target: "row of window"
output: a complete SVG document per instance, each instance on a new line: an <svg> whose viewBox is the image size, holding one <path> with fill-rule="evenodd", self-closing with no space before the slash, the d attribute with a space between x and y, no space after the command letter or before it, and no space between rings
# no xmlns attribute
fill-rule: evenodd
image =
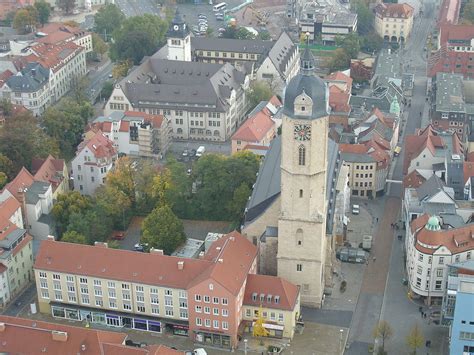
<svg viewBox="0 0 474 355"><path fill-rule="evenodd" d="M202 301L205 303L211 303L211 297L207 295L201 296L203 295L197 294L195 296L195 300L196 302L200 302ZM222 305L228 305L228 299L226 298L212 297L212 303L214 304L218 304L221 302Z"/></svg>
<svg viewBox="0 0 474 355"><path fill-rule="evenodd" d="M205 56L208 57L220 57L222 53L222 58L227 58L228 56L227 52L223 52L221 53L217 51L213 52L207 50ZM240 59L244 59L245 55L245 59L249 59L253 60L258 59L258 55L254 54L242 53L238 53L237 57ZM230 54L230 58L236 58L236 53L231 52ZM198 51L198 56L204 56L204 52L202 51Z"/></svg>
<svg viewBox="0 0 474 355"><path fill-rule="evenodd" d="M461 256L462 255L458 254L456 255L455 256L455 262L457 263L461 261ZM418 257L418 261L423 262L424 258L424 254L420 253L419 253ZM444 257L439 257L438 260L438 264L440 265L444 265ZM471 251L467 251L466 255L466 259L469 260L471 259L472 253ZM432 256L428 256L428 264L431 264L432 262Z"/></svg>
<svg viewBox="0 0 474 355"><path fill-rule="evenodd" d="M270 312L269 318L271 321L275 321L277 320L275 312ZM278 322L283 322L284 320L284 314L282 313L278 313ZM246 309L246 317L252 317L252 313L251 309ZM258 318L259 316L259 310L256 309L255 308L253 317ZM268 318L268 314L266 311L262 311L262 316L264 319Z"/></svg>
<svg viewBox="0 0 474 355"><path fill-rule="evenodd" d="M362 174L356 173L355 176L357 178L365 178L363 177L368 178L372 178L373 176L373 174L372 173L368 174L365 174L365 177L364 174Z"/></svg>
<svg viewBox="0 0 474 355"><path fill-rule="evenodd" d="M212 309L208 306L204 306L204 307L200 305L196 305L195 307L195 311L196 313L200 313L211 314L211 310ZM224 317L228 317L228 310L226 309L222 309L220 313L219 310L219 308L213 308L212 310L213 310L212 314L217 316L221 313L222 316Z"/></svg>
<svg viewBox="0 0 474 355"><path fill-rule="evenodd" d="M211 320L209 319L204 319L204 324L202 319L198 317L197 319L196 317L196 325L199 326L203 326L210 328L211 326ZM220 329L220 324L219 320L213 320L212 324L214 329ZM229 325L227 321L222 321L222 329L224 330L228 330L228 327Z"/></svg>

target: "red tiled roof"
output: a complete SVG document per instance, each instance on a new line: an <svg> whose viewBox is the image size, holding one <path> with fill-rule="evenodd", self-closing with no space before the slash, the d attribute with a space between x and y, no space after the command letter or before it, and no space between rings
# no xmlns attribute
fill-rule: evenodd
<svg viewBox="0 0 474 355"><path fill-rule="evenodd" d="M68 43L55 44L51 44L39 43L31 47L32 54L25 57L21 57L20 60L23 64L33 62L37 62L41 64L46 68L48 68L56 72L61 68L67 63L66 58L74 53L73 59L79 53L84 50L84 48L75 44L74 42L66 42Z"/></svg>
<svg viewBox="0 0 474 355"><path fill-rule="evenodd" d="M6 201L0 202L0 219L5 219L9 220L14 213L19 209L21 208L21 204L14 197L10 197L5 200Z"/></svg>
<svg viewBox="0 0 474 355"><path fill-rule="evenodd" d="M120 122L120 126L119 131L122 132L129 132L130 128L130 122L126 121L121 120L123 121Z"/></svg>
<svg viewBox="0 0 474 355"><path fill-rule="evenodd" d="M32 164L32 172L36 172L33 178L37 181L41 181L46 182L51 184L54 190L60 185L64 178L62 175L64 167L64 159L56 159L50 155L45 159L33 159Z"/></svg>
<svg viewBox="0 0 474 355"><path fill-rule="evenodd" d="M406 3L401 4L395 3L380 3L375 7L374 11L379 15L383 17L406 18L413 15L414 9L412 6Z"/></svg>
<svg viewBox="0 0 474 355"><path fill-rule="evenodd" d="M239 140L249 142L258 142L262 140L275 125L275 123L270 117L263 112L260 111L253 116L248 118L232 136L232 140Z"/></svg>
<svg viewBox="0 0 474 355"><path fill-rule="evenodd" d="M0 264L0 274L3 273L8 270L6 266L2 264Z"/></svg>
<svg viewBox="0 0 474 355"><path fill-rule="evenodd" d="M459 19L460 7L460 0L443 0L441 6L440 4L440 9L438 19L438 26L446 24L457 24Z"/></svg>
<svg viewBox="0 0 474 355"><path fill-rule="evenodd" d="M6 189L18 200L21 201L20 190L22 190L26 188L28 188L32 185L34 181L34 177L29 173L27 169L23 167L14 179L3 188Z"/></svg>
<svg viewBox="0 0 474 355"><path fill-rule="evenodd" d="M81 142L78 147L78 152L82 151L83 148L87 146L96 158L102 158L106 157L111 158L117 154L117 152L113 145L113 141L109 140L99 129L91 139Z"/></svg>
<svg viewBox="0 0 474 355"><path fill-rule="evenodd" d="M5 84L10 77L14 75L14 73L7 69L7 70L3 71L5 72L0 73L0 89Z"/></svg>
<svg viewBox="0 0 474 355"><path fill-rule="evenodd" d="M351 89L353 81L353 79L349 76L339 71L327 75L326 80L331 81L342 81L346 83L349 89Z"/></svg>
<svg viewBox="0 0 474 355"><path fill-rule="evenodd" d="M294 308L298 299L299 291L299 287L291 283L280 277L266 275L248 274L243 303L246 305L258 306L287 310L292 311ZM263 302L260 301L260 294L264 294L265 298ZM279 296L279 303L275 303L275 296ZM253 301L253 294L257 294L257 300ZM270 303L267 299L268 294L272 296Z"/></svg>
<svg viewBox="0 0 474 355"><path fill-rule="evenodd" d="M412 172L405 176L403 180L403 184L404 188L416 188L422 185L426 180L417 170L413 170Z"/></svg>
<svg viewBox="0 0 474 355"><path fill-rule="evenodd" d="M386 168L390 161L390 156L388 152L377 142L373 140L369 140L363 144L351 144L343 143L339 144L339 149L341 153L348 153L364 155L368 155L372 157L377 163L377 170L381 169Z"/></svg>
<svg viewBox="0 0 474 355"><path fill-rule="evenodd" d="M258 150L269 150L269 146L260 145L252 144L248 144L242 149L247 150L251 150L249 149Z"/></svg>
<svg viewBox="0 0 474 355"><path fill-rule="evenodd" d="M212 244L210 249L203 259L192 259L148 253L138 253L131 251L45 240L41 242L34 268L38 269L107 278L124 281L137 282L146 284L185 289L189 286L207 278L213 279L234 294L239 291L256 256L257 251L255 246L237 232L232 232ZM178 262L183 262L183 270L178 269ZM127 260L126 264L122 260Z"/></svg>
<svg viewBox="0 0 474 355"><path fill-rule="evenodd" d="M132 111L125 111L124 113L124 117L136 117L141 118L146 122L148 122L152 124L154 128L160 128L164 120L164 116L160 115L146 113L142 112Z"/></svg>
<svg viewBox="0 0 474 355"><path fill-rule="evenodd" d="M474 25L456 25L446 24L441 26L440 31L440 42L442 46L449 41L456 40L471 40L474 36Z"/></svg>
<svg viewBox="0 0 474 355"><path fill-rule="evenodd" d="M455 254L474 249L474 224L471 224L458 228L443 229L436 231L429 230L425 228L426 222L423 225L421 222L425 221L430 216L424 215L419 217L412 222L412 231L415 231L416 245L415 244L416 249L426 254L432 254L441 247L443 246L450 250L451 254ZM423 219L415 226L414 222L419 219ZM427 245L431 247L423 246Z"/></svg>
<svg viewBox="0 0 474 355"><path fill-rule="evenodd" d="M111 355L115 352L104 352L103 344L122 344L128 336L124 333L92 329L81 327L75 327L68 325L46 322L15 317L2 316L0 318L0 322L4 324L4 328L0 333L1 344L0 345L0 351L13 354L42 354L46 348L48 354L89 354L93 355L100 354ZM67 337L62 341L53 339L52 331L57 331L67 333ZM134 354L133 349L130 348L131 352L126 354Z"/></svg>

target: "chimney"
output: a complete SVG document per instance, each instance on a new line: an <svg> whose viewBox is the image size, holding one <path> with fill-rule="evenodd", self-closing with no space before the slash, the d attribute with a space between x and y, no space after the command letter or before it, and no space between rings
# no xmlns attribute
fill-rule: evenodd
<svg viewBox="0 0 474 355"><path fill-rule="evenodd" d="M55 237L52 235L48 235L47 238L47 240L55 241Z"/></svg>
<svg viewBox="0 0 474 355"><path fill-rule="evenodd" d="M96 242L98 241L94 242L94 246L102 247L104 248L108 248L108 243L104 242Z"/></svg>
<svg viewBox="0 0 474 355"><path fill-rule="evenodd" d="M5 330L5 324L6 323L2 322L0 324L0 332L4 332Z"/></svg>
<svg viewBox="0 0 474 355"><path fill-rule="evenodd" d="M164 255L164 253L162 249L158 249L152 248L150 250L150 254Z"/></svg>
<svg viewBox="0 0 474 355"><path fill-rule="evenodd" d="M224 260L221 258L219 258L218 261L219 263L223 263Z"/></svg>
<svg viewBox="0 0 474 355"><path fill-rule="evenodd" d="M54 331L53 329L52 334L52 338L54 341L65 342L67 341L68 336L67 332L59 331Z"/></svg>
<svg viewBox="0 0 474 355"><path fill-rule="evenodd" d="M178 261L178 270L183 270L184 268L184 261Z"/></svg>

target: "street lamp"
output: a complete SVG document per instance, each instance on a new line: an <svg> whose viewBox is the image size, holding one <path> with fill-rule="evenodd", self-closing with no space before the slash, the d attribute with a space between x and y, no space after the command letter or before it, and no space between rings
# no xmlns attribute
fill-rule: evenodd
<svg viewBox="0 0 474 355"><path fill-rule="evenodd" d="M342 329L340 329L340 354L342 355L343 353L343 334L344 330Z"/></svg>
<svg viewBox="0 0 474 355"><path fill-rule="evenodd" d="M244 354L247 355L247 351L248 339L244 339Z"/></svg>

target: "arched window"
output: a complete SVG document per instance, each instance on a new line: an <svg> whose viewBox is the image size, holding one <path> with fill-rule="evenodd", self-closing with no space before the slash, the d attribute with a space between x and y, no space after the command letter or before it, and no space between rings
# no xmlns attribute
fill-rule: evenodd
<svg viewBox="0 0 474 355"><path fill-rule="evenodd" d="M299 157L298 155L299 160L299 164L300 166L304 166L305 164L305 156L306 150L304 146L302 145L300 145L298 149L298 151Z"/></svg>
<svg viewBox="0 0 474 355"><path fill-rule="evenodd" d="M296 244L299 246L303 245L303 230L300 228L298 228L296 232Z"/></svg>
<svg viewBox="0 0 474 355"><path fill-rule="evenodd" d="M182 128L178 128L177 131L178 134L182 134L183 132Z"/></svg>

